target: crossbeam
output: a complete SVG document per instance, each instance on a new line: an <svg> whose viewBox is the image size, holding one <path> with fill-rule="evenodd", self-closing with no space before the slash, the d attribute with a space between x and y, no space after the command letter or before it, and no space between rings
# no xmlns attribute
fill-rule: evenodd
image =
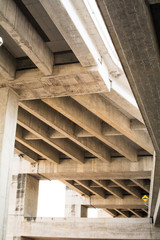
<svg viewBox="0 0 160 240"><path fill-rule="evenodd" d="M53 65L53 55L41 38L32 26L30 22L27 20L13 0L8 0L4 1L0 0L0 13L1 17L0 20L0 24L7 32L18 45L31 59L35 64L45 75L49 75L52 73Z"/></svg>

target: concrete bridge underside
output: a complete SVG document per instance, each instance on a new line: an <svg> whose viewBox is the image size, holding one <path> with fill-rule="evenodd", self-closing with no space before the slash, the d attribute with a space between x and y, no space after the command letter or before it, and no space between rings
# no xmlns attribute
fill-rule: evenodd
<svg viewBox="0 0 160 240"><path fill-rule="evenodd" d="M0 48L0 144L0 179L1 185L0 192L2 211L0 218L0 238L4 240L6 233L6 221L8 209L8 196L12 161L13 151L28 161L28 164L21 164L12 178L14 202L9 213L9 221L12 233L8 239L19 239L24 236L29 239L58 238L63 239L76 238L74 230L79 233L78 238L87 239L158 239L160 220L160 127L160 90L159 77L160 76L158 34L156 18L160 10L160 2L152 0L145 1L109 0L100 0L94 1L84 0L30 0L0 0L0 35L5 42ZM60 220L40 220L35 218L36 214L38 187L38 181L46 179L51 180L56 179L61 181L84 197L87 207L93 206L101 208L117 219L106 220L98 219L93 221L88 219ZM21 198L22 209L15 212L18 187L22 184L26 193ZM149 196L149 206L142 199L143 195ZM43 235L42 226L47 226L47 235ZM86 229L85 235L81 236L82 229ZM26 201L34 206L27 205L27 211L25 206ZM36 229L42 229L38 236ZM32 195L28 200L27 191ZM71 235L64 231L69 228ZM30 235L33 227L35 231ZM27 234L23 232L26 227ZM110 227L105 230L109 223Z"/></svg>

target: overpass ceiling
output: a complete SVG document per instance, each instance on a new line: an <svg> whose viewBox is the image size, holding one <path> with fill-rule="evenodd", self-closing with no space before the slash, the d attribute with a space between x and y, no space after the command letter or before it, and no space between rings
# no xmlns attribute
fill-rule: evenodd
<svg viewBox="0 0 160 240"><path fill-rule="evenodd" d="M11 5L11 10L16 6L19 23L15 22L13 27L11 15L5 12L5 18L1 21L0 34L4 40L4 46L0 49L7 59L1 59L0 65L2 72L1 87L10 86L20 97L15 148L16 152L22 155L32 163L38 163L42 161L53 163L56 167L66 162L73 162L85 169L91 159L93 167L97 160L107 165L121 158L128 162L140 162L140 157L147 158L153 155L154 149L148 133L131 91L125 74L117 57L113 58L101 38L86 7L82 8L83 1L77 1L78 7L74 6L75 2L71 1L80 19L87 26L88 21L90 27L86 27L89 40L85 39L85 34L75 27L74 21L64 6L55 4L59 1L15 0L16 5ZM97 179L93 177L82 179L63 179L67 185L76 190L81 189L81 194L100 196L105 199L109 196L120 194L125 201L125 196L135 197L142 201L141 208L131 207L126 208L115 206L111 208L105 208L111 215L127 217L138 216L146 217L147 209L141 197L149 192L151 169L134 176L109 179L107 177ZM54 7L59 10L54 12L60 22L54 19L53 12ZM24 31L27 25L28 32ZM129 175L131 169L125 174ZM82 12L86 11L83 17ZM125 167L125 163L121 164Z"/></svg>

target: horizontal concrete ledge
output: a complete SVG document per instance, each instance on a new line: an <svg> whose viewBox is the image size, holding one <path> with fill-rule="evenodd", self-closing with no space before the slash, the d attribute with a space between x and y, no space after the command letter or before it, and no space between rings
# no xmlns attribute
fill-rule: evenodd
<svg viewBox="0 0 160 240"><path fill-rule="evenodd" d="M23 219L23 217L10 216L9 219L10 233L16 233L20 236L36 239L40 238L59 239L63 240L72 239L134 239L159 239L160 233L160 229L153 226L150 218L142 219L133 219L110 219L102 218L98 219L92 218L93 219L85 218L27 218Z"/></svg>
<svg viewBox="0 0 160 240"><path fill-rule="evenodd" d="M97 159L88 159L87 162L81 165L71 160L64 161L58 165L55 164L45 160L42 160L37 163L31 165L27 163L21 170L20 168L20 173L32 174L32 175L45 177L51 180L60 180L64 179L68 180L79 179L108 179L112 178L117 179L132 179L132 178L136 179L150 178L152 169L152 164L153 160L152 157L141 157L138 162L131 162L124 158L117 158L109 162L104 162Z"/></svg>

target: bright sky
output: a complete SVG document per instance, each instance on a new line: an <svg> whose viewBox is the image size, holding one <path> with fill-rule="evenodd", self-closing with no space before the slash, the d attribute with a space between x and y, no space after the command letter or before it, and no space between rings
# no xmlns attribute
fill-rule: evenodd
<svg viewBox="0 0 160 240"><path fill-rule="evenodd" d="M39 182L39 191L38 206L37 217L65 217L65 190L66 188L64 184L59 181L56 180L52 181L44 180ZM97 209L88 208L88 217L91 218L95 217L94 218L98 217Z"/></svg>
<svg viewBox="0 0 160 240"><path fill-rule="evenodd" d="M39 193L38 206L37 217L64 217L65 209L65 185L59 181L55 180L53 181L44 180L39 182Z"/></svg>

